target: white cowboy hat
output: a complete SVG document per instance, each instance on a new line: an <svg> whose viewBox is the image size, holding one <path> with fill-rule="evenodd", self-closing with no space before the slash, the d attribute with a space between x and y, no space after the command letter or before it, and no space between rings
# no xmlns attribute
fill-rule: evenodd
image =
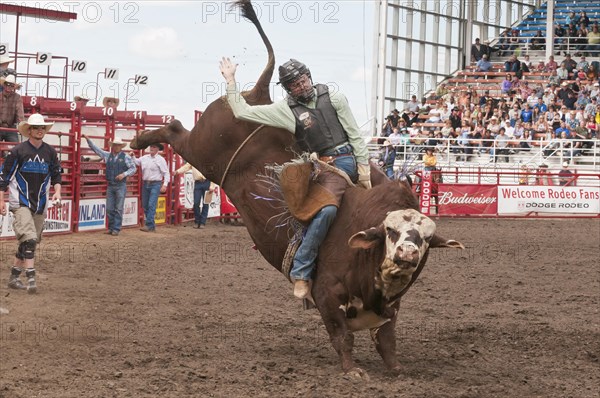
<svg viewBox="0 0 600 398"><path fill-rule="evenodd" d="M115 102L115 103L114 107L118 107L119 103L120 102L118 98L110 97L104 97L103 100L103 105L104 107L108 107L108 101L111 100Z"/></svg>
<svg viewBox="0 0 600 398"><path fill-rule="evenodd" d="M0 55L0 64L6 64L14 62L15 60L14 58L10 58L8 55L2 54L4 55Z"/></svg>
<svg viewBox="0 0 600 398"><path fill-rule="evenodd" d="M126 146L127 144L119 138L117 138L112 141L109 141L109 145L111 146L113 145L122 146Z"/></svg>
<svg viewBox="0 0 600 398"><path fill-rule="evenodd" d="M54 124L54 122L46 122L43 116L38 113L30 115L27 121L21 121L17 128L20 134L25 137L29 137L30 133L29 128L32 126L43 126L46 133L49 131Z"/></svg>
<svg viewBox="0 0 600 398"><path fill-rule="evenodd" d="M0 77L0 84L4 84L6 82L11 83L16 85L16 78L13 74L9 74L6 76Z"/></svg>

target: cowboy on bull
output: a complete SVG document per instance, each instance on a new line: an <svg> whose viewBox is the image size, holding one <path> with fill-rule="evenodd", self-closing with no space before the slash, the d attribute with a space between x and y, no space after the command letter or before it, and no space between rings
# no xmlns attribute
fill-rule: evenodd
<svg viewBox="0 0 600 398"><path fill-rule="evenodd" d="M236 65L228 58L223 58L220 64L220 70L227 83L227 100L236 118L288 130L295 135L297 143L301 150L311 153L316 152L319 158L347 174L351 181L367 188L371 188L369 158L368 150L345 96L338 92L329 93L327 85L313 84L311 74L305 64L293 59L279 67L279 82L288 94L287 99L272 104L252 106L248 105L238 90L235 81ZM298 298L306 298L310 292L309 282L311 278L319 248L336 216L337 205L326 205L318 211L309 224L302 242L295 255L290 275L294 283L294 295ZM346 179L333 172L320 172L316 181L334 196L338 205L347 186Z"/></svg>

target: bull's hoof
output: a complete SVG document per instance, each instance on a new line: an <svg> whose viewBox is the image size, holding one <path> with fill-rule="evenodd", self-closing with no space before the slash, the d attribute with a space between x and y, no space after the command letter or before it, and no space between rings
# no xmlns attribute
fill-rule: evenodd
<svg viewBox="0 0 600 398"><path fill-rule="evenodd" d="M398 376L402 374L402 371L403 369L401 365L397 364L397 365L388 368L391 374L395 376Z"/></svg>
<svg viewBox="0 0 600 398"><path fill-rule="evenodd" d="M367 382L371 381L370 380L370 378L367 372L360 368L356 367L351 369L344 374L344 378L351 380Z"/></svg>

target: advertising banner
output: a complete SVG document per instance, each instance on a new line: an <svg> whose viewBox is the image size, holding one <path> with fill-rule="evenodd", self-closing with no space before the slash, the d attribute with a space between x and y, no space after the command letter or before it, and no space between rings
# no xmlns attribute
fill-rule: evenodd
<svg viewBox="0 0 600 398"><path fill-rule="evenodd" d="M56 206L48 207L43 234L48 234L71 231L72 211L73 201L69 199L70 200L62 200L60 207ZM12 226L14 218L10 210L6 216L0 215L0 237L14 237L15 235ZM9 207L8 203L5 203L7 209Z"/></svg>
<svg viewBox="0 0 600 398"><path fill-rule="evenodd" d="M163 196L159 196L155 215L155 224L164 224L166 221L166 198Z"/></svg>
<svg viewBox="0 0 600 398"><path fill-rule="evenodd" d="M219 187L220 199L220 210L221 214L230 214L237 213L237 209L236 208L226 195L224 190L223 189Z"/></svg>
<svg viewBox="0 0 600 398"><path fill-rule="evenodd" d="M526 186L518 185L516 186L498 186L498 214L513 214L534 212L547 213L586 214L592 215L600 213L600 187L577 187L555 186Z"/></svg>
<svg viewBox="0 0 600 398"><path fill-rule="evenodd" d="M106 219L106 200L103 198L99 199L82 199L79 203L79 214L78 229L79 231L100 230L105 229Z"/></svg>
<svg viewBox="0 0 600 398"><path fill-rule="evenodd" d="M431 171L423 170L422 174L422 178L420 198L420 210L422 214L426 215L430 215L430 208L432 189L432 180Z"/></svg>
<svg viewBox="0 0 600 398"><path fill-rule="evenodd" d="M139 201L137 197L125 197L122 226L129 226L138 225L138 211Z"/></svg>
<svg viewBox="0 0 600 398"><path fill-rule="evenodd" d="M493 215L497 214L497 188L495 185L491 186L468 184L438 184L438 199L439 203L438 210L438 214L442 215Z"/></svg>
<svg viewBox="0 0 600 398"><path fill-rule="evenodd" d="M46 219L44 226L44 233L52 233L67 232L71 231L72 210L73 200L61 200L61 206L54 206L47 209Z"/></svg>

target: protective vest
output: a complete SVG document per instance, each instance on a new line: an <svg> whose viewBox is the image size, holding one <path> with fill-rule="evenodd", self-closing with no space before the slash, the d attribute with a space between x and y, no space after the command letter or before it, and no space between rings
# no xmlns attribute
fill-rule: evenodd
<svg viewBox="0 0 600 398"><path fill-rule="evenodd" d="M126 183L126 178L120 181L117 181L116 178L119 174L123 173L128 170L128 166L125 160L126 153L120 152L116 155L111 153L108 158L106 162L106 177L108 182L113 183Z"/></svg>
<svg viewBox="0 0 600 398"><path fill-rule="evenodd" d="M296 119L296 128L295 132L296 140L300 148L304 151L321 153L340 145L348 141L348 137L341 124L337 116L337 112L331 103L327 85L318 84L315 86L317 91L316 109L311 109L299 103L289 96L288 103Z"/></svg>

